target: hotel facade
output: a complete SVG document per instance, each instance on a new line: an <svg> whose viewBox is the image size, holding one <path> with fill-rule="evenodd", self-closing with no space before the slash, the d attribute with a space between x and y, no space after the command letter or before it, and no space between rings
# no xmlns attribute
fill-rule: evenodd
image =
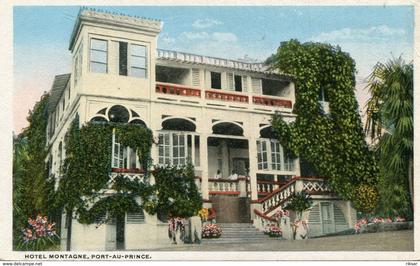
<svg viewBox="0 0 420 266"><path fill-rule="evenodd" d="M332 192L323 178L311 176L302 169L300 160L289 155L274 137L270 123L273 113L280 113L286 122L291 122L296 118L292 111L295 101L295 88L292 76L268 71L263 63L253 63L158 49L157 39L162 26L161 21L82 9L78 16L71 36L69 48L72 55L72 73L56 76L51 89L48 109L49 117L47 129L48 161L57 186L63 177L60 170L65 158L65 136L74 118L79 116L80 126L89 122L105 123L110 122L145 125L152 130L155 142L152 147L151 156L154 164L169 165L182 165L191 162L194 166L197 185L202 197L204 207L214 208L217 214L216 223L247 223L260 230L266 225L273 222L272 216L284 205L292 194L304 190L313 196L313 206L305 215L310 227L310 237L345 230L354 227L356 213L348 201L343 201ZM61 227L61 250L114 250L119 247L115 223L85 225L79 223L74 215L63 213ZM126 213L123 248L128 250L159 247L169 243L165 218L158 215L151 215L144 211L140 213ZM113 135L111 179L122 172L128 178L142 178L139 161L134 150L122 146L114 136ZM321 102L324 109L328 113L328 102Z"/></svg>

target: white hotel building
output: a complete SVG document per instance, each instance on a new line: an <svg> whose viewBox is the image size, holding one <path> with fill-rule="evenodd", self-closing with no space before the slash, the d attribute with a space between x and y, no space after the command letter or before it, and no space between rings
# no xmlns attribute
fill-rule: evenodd
<svg viewBox="0 0 420 266"><path fill-rule="evenodd" d="M63 162L65 154L64 136L75 116L79 115L81 125L90 121L132 123L144 124L152 130L157 143L152 146L153 163L177 165L190 161L195 166L196 180L205 206L217 209L217 223L251 223L258 229L271 222L270 218L287 200L294 191L304 190L313 195L314 205L308 215L311 236L335 232L354 227L355 213L348 202L341 200L329 190L323 179L301 176L300 161L287 155L272 134L270 123L271 115L279 111L288 123L296 118L292 111L295 100L293 77L283 74L268 72L262 63L249 63L232 60L157 49L157 38L162 26L160 21L84 9L79 13L70 41L69 49L72 54L72 73L56 76L51 89L47 134L51 172L60 180L59 167ZM118 247L115 224L85 225L78 223L76 217L70 220L63 214L61 229L62 250L113 250ZM124 231L124 249L152 248L168 244L167 225L163 218L143 213L127 214ZM141 175L138 170L138 163L132 150L119 148L118 143L114 143L112 169L125 169L127 176ZM226 179L233 171L239 175L235 181ZM213 179L219 169L222 179Z"/></svg>

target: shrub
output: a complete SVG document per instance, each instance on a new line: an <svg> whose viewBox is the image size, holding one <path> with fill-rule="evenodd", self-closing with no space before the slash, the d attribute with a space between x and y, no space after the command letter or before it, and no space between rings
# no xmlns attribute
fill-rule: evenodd
<svg viewBox="0 0 420 266"><path fill-rule="evenodd" d="M368 213L374 210L377 205L378 199L378 193L376 188L372 186L363 184L357 187L355 191L354 197L353 204L356 209L366 213Z"/></svg>
<svg viewBox="0 0 420 266"><path fill-rule="evenodd" d="M56 232L55 227L55 223L48 222L48 218L45 216L38 215L36 219L28 218L28 227L22 229L22 234L19 238L17 248L18 250L35 251L41 251L45 250L50 247L59 243L59 237Z"/></svg>

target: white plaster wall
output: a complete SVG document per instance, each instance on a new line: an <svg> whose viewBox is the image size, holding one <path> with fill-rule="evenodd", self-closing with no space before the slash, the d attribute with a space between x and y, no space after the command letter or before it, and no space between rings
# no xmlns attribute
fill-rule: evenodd
<svg viewBox="0 0 420 266"><path fill-rule="evenodd" d="M77 220L73 219L72 225L72 229L71 250L74 251L102 251L106 250L106 225L104 224L100 226L96 227L96 224L86 225L79 223Z"/></svg>

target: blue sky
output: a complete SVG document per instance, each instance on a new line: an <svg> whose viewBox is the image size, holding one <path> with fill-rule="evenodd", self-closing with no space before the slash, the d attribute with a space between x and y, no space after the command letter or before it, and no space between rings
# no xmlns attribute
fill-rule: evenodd
<svg viewBox="0 0 420 266"><path fill-rule="evenodd" d="M99 8L109 11L163 20L164 25L158 40L158 47L161 48L235 59L248 57L261 61L276 51L280 42L295 38L301 41L317 41L340 45L344 51L349 52L356 62L358 85L356 89L359 102L363 103L368 95L362 89L366 77L375 63L402 55L408 61L412 60L413 52L414 8L409 6L336 6L332 7L300 6L283 6L205 7L171 6L146 7L142 6L130 7L107 6ZM26 114L43 91L50 89L54 75L69 72L71 59L68 44L70 36L79 7L60 6L52 7L36 6L14 7L14 75L15 79L14 98L15 117L14 129L17 133L25 123Z"/></svg>

